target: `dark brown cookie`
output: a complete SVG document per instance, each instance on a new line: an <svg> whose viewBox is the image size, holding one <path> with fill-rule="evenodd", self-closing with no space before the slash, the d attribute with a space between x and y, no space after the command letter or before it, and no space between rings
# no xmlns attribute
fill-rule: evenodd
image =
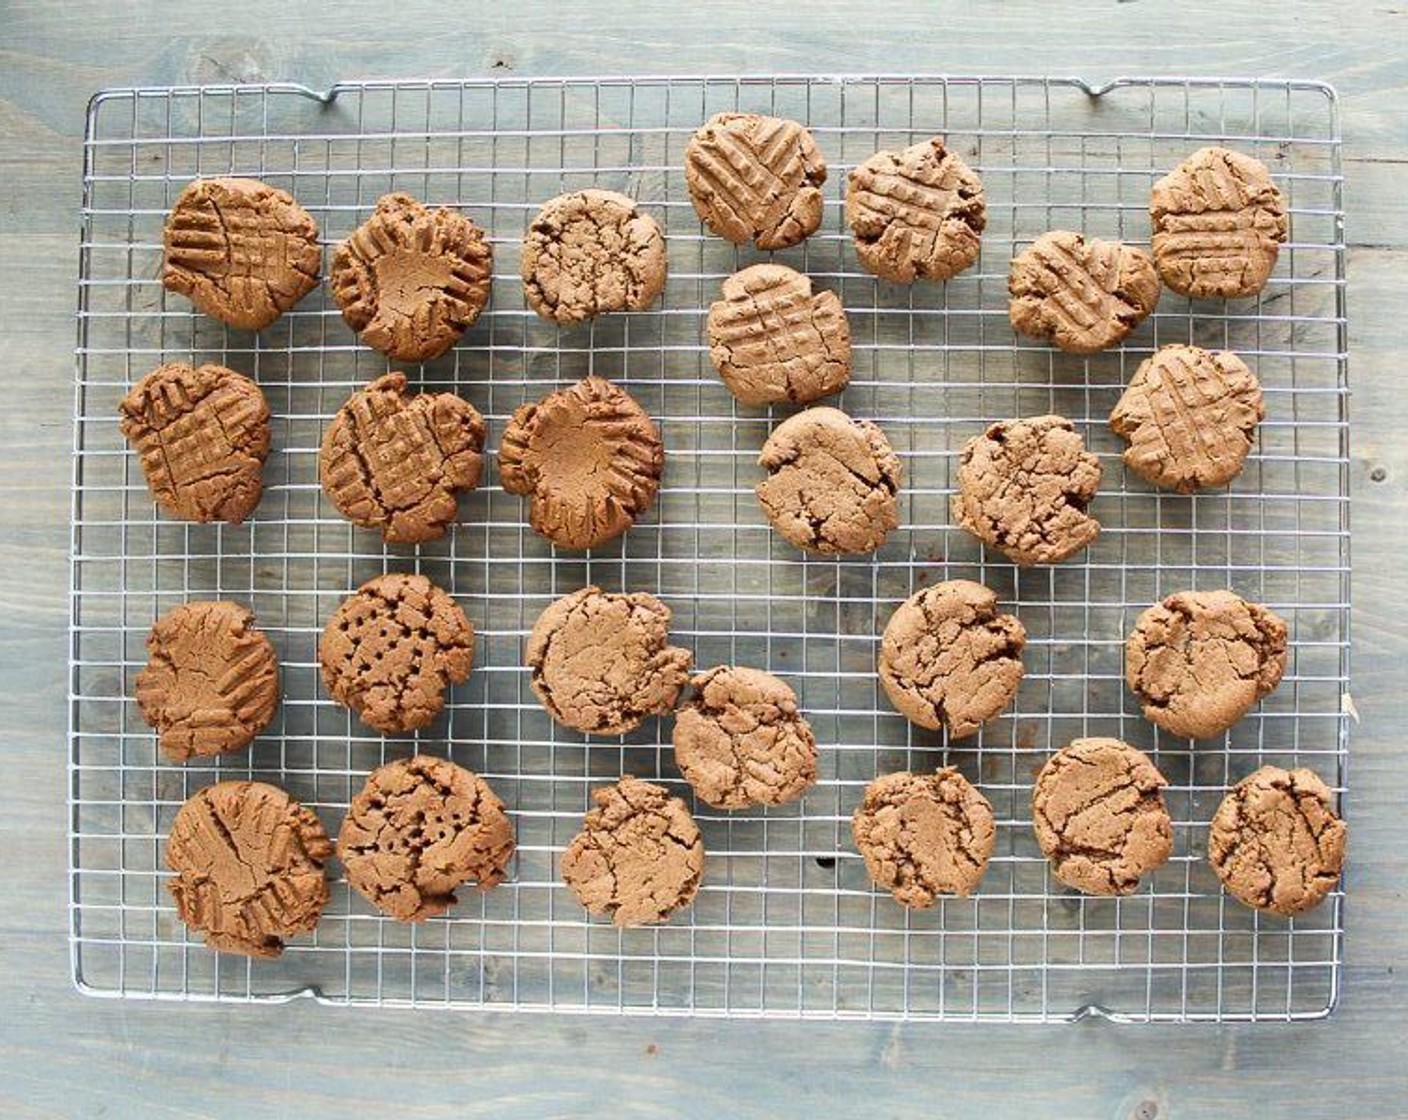
<svg viewBox="0 0 1408 1120"><path fill-rule="evenodd" d="M984 872L995 842L995 820L989 801L955 769L949 768L931 774L895 773L882 776L871 782L852 818L853 835L872 881L908 907L920 909L931 907L939 894L968 895L976 888Z"/></svg>
<svg viewBox="0 0 1408 1120"><path fill-rule="evenodd" d="M1343 868L1347 834L1346 826L1333 811L1331 789L1312 771L1264 766L1238 784L1224 799L1212 820L1209 837L1209 862L1227 890L1245 905L1283 916L1295 915L1317 906L1338 882Z"/></svg>
<svg viewBox="0 0 1408 1120"><path fill-rule="evenodd" d="M590 549L620 536L653 505L664 467L664 450L658 427L629 393L603 378L589 377L517 410L505 430L499 454L499 478L506 492L530 497L530 523L534 530L562 548Z"/></svg>
<svg viewBox="0 0 1408 1120"><path fill-rule="evenodd" d="M209 948L250 956L277 957L283 952L285 938L314 929L330 896L323 868L334 852L327 833L316 816L275 786L249 781L225 781L201 789L184 803L174 819L166 849L166 864L177 876L167 884L184 924L203 935Z"/></svg>
<svg viewBox="0 0 1408 1120"><path fill-rule="evenodd" d="M769 522L787 541L809 552L833 555L871 552L882 545L887 535L899 525L897 493L902 478L901 464L878 425L856 419L832 407L812 407L779 424L764 444L759 461L769 474L755 489Z"/></svg>
<svg viewBox="0 0 1408 1120"><path fill-rule="evenodd" d="M1264 286L1276 262L1280 244L1288 239L1288 222L1284 199L1261 161L1221 147L1205 147L1193 153L1172 172L1156 182L1151 192L1150 212L1154 228L1152 247L1156 265L1163 282L1175 292L1195 298L1236 298L1254 295Z"/></svg>
<svg viewBox="0 0 1408 1120"><path fill-rule="evenodd" d="M1024 335L1051 343L1072 354L1091 354L1117 344L1153 311L1159 297L1159 284L1152 259L1141 249L1118 242L1085 238L1080 232L1054 231L1044 234L1011 261L1009 273L1009 316L1013 328Z"/></svg>
<svg viewBox="0 0 1408 1120"><path fill-rule="evenodd" d="M669 608L648 593L608 593L593 585L550 603L534 624L526 646L526 661L531 673L531 686L551 716L559 722L587 734L618 735L636 728L649 716L670 712L688 678L691 655L688 650L668 645Z"/></svg>
<svg viewBox="0 0 1408 1120"><path fill-rule="evenodd" d="M845 389L851 370L850 330L839 298L830 291L813 292L809 278L779 264L758 264L735 273L722 283L723 299L712 304L706 321L711 358L724 383L741 403L757 406L786 402L806 404Z"/></svg>
<svg viewBox="0 0 1408 1120"><path fill-rule="evenodd" d="M961 527L1021 565L1055 564L1091 544L1100 533L1100 524L1086 509L1097 490L1103 470L1098 459L1087 451L1072 423L1062 416L1048 416L997 422L966 444L959 460L957 491L952 501L953 517Z"/></svg>
<svg viewBox="0 0 1408 1120"><path fill-rule="evenodd" d="M639 210L634 200L615 192L591 189L556 197L544 205L525 234L520 267L527 302L540 316L561 323L578 322L602 313L646 310L663 291L666 275L666 249L663 235L653 219Z"/></svg>
<svg viewBox="0 0 1408 1120"><path fill-rule="evenodd" d="M810 131L793 120L744 113L726 112L714 115L693 135L685 151L685 178L696 213L711 231L739 245L752 241L759 249L773 250L795 245L816 230L822 218L823 200L820 188L826 179L826 165Z"/></svg>
<svg viewBox="0 0 1408 1120"><path fill-rule="evenodd" d="M1130 445L1122 456L1126 465L1155 486L1187 493L1227 483L1240 472L1253 445L1257 425L1266 415L1259 381L1242 360L1230 351L1211 352L1194 346L1169 345L1142 362L1111 415L1110 428Z"/></svg>
<svg viewBox="0 0 1408 1120"><path fill-rule="evenodd" d="M700 832L684 802L657 785L625 776L618 784L593 790L596 807L587 813L581 830L565 850L561 862L563 881L592 914L610 918L620 927L659 923L692 902L700 885L704 864L704 848Z"/></svg>
<svg viewBox="0 0 1408 1120"><path fill-rule="evenodd" d="M416 363L434 358L451 348L478 317L489 299L492 271L492 251L481 229L458 211L442 207L429 210L407 194L388 194L379 199L374 212L335 252L328 282L346 321L367 345L397 360Z"/></svg>
<svg viewBox="0 0 1408 1120"><path fill-rule="evenodd" d="M263 394L252 380L224 367L210 364L195 368L180 362L165 364L144 376L119 403L121 431L137 452L153 499L171 515L185 521L240 523L255 509L263 492L262 469L270 447L269 410Z"/></svg>
<svg viewBox="0 0 1408 1120"><path fill-rule="evenodd" d="M955 153L946 149L942 138L936 137L901 150L878 152L850 172L845 207L847 221L852 230L860 263L869 271L885 279L903 283L925 280L945 281L969 267L979 258L980 236L986 224L984 190L980 179Z"/></svg>
<svg viewBox="0 0 1408 1120"><path fill-rule="evenodd" d="M880 681L894 706L913 722L934 731L946 726L952 739L970 735L1012 703L1023 675L1022 653L1026 638L1024 626L1014 616L998 612L996 593L981 584L964 580L937 583L915 594L895 611L884 631L879 660Z"/></svg>
<svg viewBox="0 0 1408 1120"><path fill-rule="evenodd" d="M270 722L278 706L280 695L277 657L267 637L255 627L254 614L244 607L229 601L189 602L162 615L152 627L146 642L150 660L136 678L136 698L144 720L158 731L160 747L173 761L182 762L194 756L212 756L245 748Z"/></svg>
<svg viewBox="0 0 1408 1120"><path fill-rule="evenodd" d="M442 537L458 514L457 492L471 490L480 482L485 426L482 417L472 405L454 393L407 395L405 375L391 372L353 394L336 413L324 435L319 458L319 477L324 492L341 514L360 527L379 529L386 542L418 543Z"/></svg>
<svg viewBox="0 0 1408 1120"><path fill-rule="evenodd" d="M384 574L365 583L339 606L327 623L317 648L322 677L331 697L355 711L364 723L387 734L403 733L428 726L442 710L446 687L466 681L474 659L474 630L460 608L449 595L422 575Z"/></svg>
<svg viewBox="0 0 1408 1120"><path fill-rule="evenodd" d="M1287 659L1287 627L1283 620L1268 608L1247 601L1229 591L1185 591L1171 595L1141 614L1127 642L1125 680L1141 701L1145 717L1176 736L1203 740L1223 733L1280 683Z"/></svg>
<svg viewBox="0 0 1408 1120"><path fill-rule="evenodd" d="M1033 793L1034 828L1041 849L1051 862L1055 877L1065 885L1092 895L1123 895L1136 890L1142 875L1164 864L1172 853L1172 823L1161 792L1167 781L1144 753L1115 738L1076 739L1049 759L1038 776Z"/></svg>
<svg viewBox="0 0 1408 1120"><path fill-rule="evenodd" d="M502 803L483 779L445 759L421 755L389 763L371 772L362 791L351 802L338 839L338 856L346 869L348 883L382 911L398 921L418 922L442 913L457 902L454 889L473 880L482 891L501 883L515 848L515 831Z"/></svg>
<svg viewBox="0 0 1408 1120"><path fill-rule="evenodd" d="M254 330L266 328L317 286L321 263L317 224L310 215L287 193L256 180L243 178L196 179L182 191L166 222L164 233L165 256L162 285L189 298L199 311L235 327Z"/></svg>

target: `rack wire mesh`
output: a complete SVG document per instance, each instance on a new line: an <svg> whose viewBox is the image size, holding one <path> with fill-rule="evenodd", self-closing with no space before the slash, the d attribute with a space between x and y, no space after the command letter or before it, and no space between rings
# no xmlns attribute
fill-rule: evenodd
<svg viewBox="0 0 1408 1120"><path fill-rule="evenodd" d="M1206 824L1225 789L1262 762L1311 766L1344 792L1349 588L1344 252L1337 105L1327 86L1295 81L1129 79L1096 89L1074 78L662 77L345 84L320 95L294 87L139 89L100 93L91 106L85 150L72 541L71 938L75 983L95 995L263 1001L305 995L336 1003L759 1016L1045 1020L1100 1014L1131 1020L1291 1019L1324 1016L1338 999L1343 897L1292 921L1261 917L1225 898L1205 861ZM228 330L160 287L161 225L178 192L196 175L249 174L289 190L316 216L328 245L343 239L390 189L460 208L490 233L496 258L492 306L456 349L412 373L422 388L461 392L488 417L493 443L514 407L591 371L623 382L661 424L669 454L656 509L621 540L586 555L560 554L526 528L521 500L500 491L493 467L445 541L397 549L341 520L319 492L315 457L325 422L349 393L384 370L319 291L261 335ZM694 805L710 855L697 903L663 927L622 931L589 919L558 881L556 861L598 786L626 772L658 779L689 798L670 757L668 719L617 740L590 740L554 725L532 696L520 658L525 632L551 598L588 583L660 594L698 665L758 664L792 681L822 745L821 781L798 805L729 814ZM830 165L824 226L801 246L774 255L841 295L855 336L855 373L841 406L881 424L906 464L902 528L873 558L805 558L771 534L751 492L773 411L739 408L714 375L701 339L703 317L724 276L761 256L704 234L687 198L681 164L690 133L713 112L736 108L789 116L810 124ZM339 880L317 933L294 941L280 960L253 962L209 952L186 933L165 896L164 837L182 800L218 777L249 776L282 784L334 828L370 768L419 748L486 775L513 811L521 845L508 882L419 927L385 921ZM1121 348L1083 360L1015 339L1007 321L1005 279L1013 250L1053 227L1147 244L1151 182L1203 143L1225 143L1263 159L1287 196L1293 233L1270 284L1255 301L1193 304L1170 293ZM262 506L244 526L179 524L157 515L116 424L116 402L147 369L166 359L216 360L257 378L275 417ZM410 740L375 737L320 690L314 650L322 622L350 589L385 569L422 571L456 595L481 635L478 666L438 724ZM1138 611L1174 589L1225 587L1273 606L1292 626L1291 660L1281 688L1219 741L1188 744L1149 726L1122 685L1122 643ZM282 712L248 752L213 763L165 764L131 697L151 621L186 598L220 596L250 604L283 660ZM958 744L916 729L884 703L873 672L878 636L894 605L925 583L963 575L992 585L1028 628L1027 675L1013 711ZM1017 570L948 523L955 452L989 420L1052 411L1070 416L1105 466L1098 542L1056 568ZM1158 494L1124 471L1106 417L1138 361L1169 341L1233 348L1250 359L1265 388L1269 414L1245 473L1227 488L1191 498ZM1050 751L1083 734L1113 734L1150 751L1169 780L1176 854L1124 899L1080 897L1053 881L1029 827L1032 777ZM874 151L941 133L984 177L990 216L978 265L945 285L888 286L859 271L841 215L846 172ZM548 196L589 185L635 196L667 233L671 276L656 308L559 330L524 308L516 255L529 216ZM955 763L991 798L999 822L994 857L977 894L910 913L871 888L849 837L849 813L876 773Z"/></svg>

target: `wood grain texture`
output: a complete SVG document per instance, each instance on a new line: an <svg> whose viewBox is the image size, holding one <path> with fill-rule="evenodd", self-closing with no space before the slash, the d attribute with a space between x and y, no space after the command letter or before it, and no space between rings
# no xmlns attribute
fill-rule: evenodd
<svg viewBox="0 0 1408 1120"><path fill-rule="evenodd" d="M1121 3L967 5L868 4L860 37L854 4L816 4L798 11L761 3L482 4L292 4L253 0L226 7L126 2L5 4L0 33L0 333L8 368L0 479L4 491L0 647L0 736L11 776L0 836L8 870L0 890L0 1114L9 1117L271 1117L395 1113L402 1117L571 1116L606 1110L621 1116L946 1115L1167 1117L1408 1115L1403 969L1408 962L1402 803L1408 795L1408 696L1396 676L1408 658L1408 616L1397 603L1399 554L1408 526L1404 306L1408 304L1408 118L1402 113L1408 16L1401 4ZM586 1019L322 1009L308 1002L273 1008L148 1005L86 1000L70 990L65 932L64 734L74 290L84 102L99 86L286 79L321 87L339 78L638 72L959 71L1077 74L1094 80L1125 73L1291 75L1335 81L1343 96L1349 234L1355 589L1353 694L1363 721L1352 740L1347 961L1342 1006L1331 1022L1284 1027L1122 1028L1095 1022L1051 1029Z"/></svg>

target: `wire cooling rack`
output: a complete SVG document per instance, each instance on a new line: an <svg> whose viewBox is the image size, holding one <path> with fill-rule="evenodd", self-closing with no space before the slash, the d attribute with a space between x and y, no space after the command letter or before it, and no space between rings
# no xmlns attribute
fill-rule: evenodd
<svg viewBox="0 0 1408 1120"><path fill-rule="evenodd" d="M320 95L294 87L139 89L99 94L87 122L79 300L72 580L71 881L73 976L91 994L259 1001L305 995L336 1003L760 1016L1046 1020L1097 1014L1132 1020L1296 1019L1326 1015L1338 998L1343 898L1292 921L1259 917L1224 896L1205 860L1207 823L1226 788L1263 762L1309 766L1344 791L1349 590L1344 261L1338 128L1333 91L1311 82L1124 79L1096 89L1078 80L1014 78L655 78L345 84ZM260 335L226 329L160 287L162 219L190 178L236 173L289 189L337 243L392 189L461 208L491 234L496 266L491 308L451 354L410 372L422 388L459 391L487 416L494 447L513 408L591 371L623 382L661 424L669 456L658 505L625 538L588 555L560 554L526 528L523 503L500 490L493 465L445 541L397 549L341 520L319 492L315 458L325 422L351 391L385 370L319 291ZM591 740L554 725L530 693L520 648L540 609L584 583L657 593L674 611L673 635L704 666L732 662L769 668L795 684L821 745L821 781L798 805L729 814L695 803L709 858L697 903L663 927L623 931L590 920L559 882L556 862L598 787L624 772L657 779L689 798L671 758L668 719L617 740ZM774 255L841 295L854 333L855 373L841 406L880 423L904 461L903 526L873 558L807 559L770 532L753 496L757 453L778 413L738 407L713 373L700 335L723 276L763 256L704 234L688 200L681 165L690 133L713 112L737 108L794 117L811 125L830 167L823 227L802 245ZM510 881L416 928L385 921L339 879L320 927L270 963L214 954L186 934L165 894L164 837L183 798L218 777L278 782L335 828L370 768L419 748L486 775L513 812L520 842ZM1201 144L1226 143L1267 163L1291 207L1291 240L1259 299L1195 305L1170 293L1122 347L1084 360L1015 338L1006 318L1005 276L1013 251L1051 227L1148 244L1151 183ZM157 514L116 425L116 402L152 366L169 359L218 361L257 378L275 415L263 504L243 527L177 524ZM413 738L378 738L325 696L314 654L321 625L348 590L386 569L424 572L455 595L480 632L479 663L438 724ZM1282 686L1221 740L1191 744L1155 731L1122 686L1122 643L1139 610L1175 589L1227 587L1273 607L1291 624L1291 657ZM282 713L248 751L212 764L168 765L131 699L153 618L188 598L220 596L251 605L283 661ZM1059 567L1020 571L949 524L955 452L990 420L1052 411L1070 416L1105 466L1098 543ZM893 607L918 587L953 576L986 581L1027 626L1026 677L1013 711L959 744L912 727L876 693L877 639ZM1151 752L1169 779L1176 854L1127 899L1080 897L1052 880L1029 827L1032 778L1051 750L1083 734L1113 734ZM1170 341L1235 348L1261 376L1269 413L1245 473L1225 489L1190 498L1155 493L1123 469L1106 417L1139 360ZM846 172L873 152L942 133L986 182L988 226L977 266L945 285L889 286L860 271L841 214ZM541 201L589 185L632 194L668 233L670 281L655 308L560 330L525 308L516 273L521 234ZM946 763L979 782L998 816L996 851L978 893L911 913L871 888L849 837L849 813L877 773Z"/></svg>

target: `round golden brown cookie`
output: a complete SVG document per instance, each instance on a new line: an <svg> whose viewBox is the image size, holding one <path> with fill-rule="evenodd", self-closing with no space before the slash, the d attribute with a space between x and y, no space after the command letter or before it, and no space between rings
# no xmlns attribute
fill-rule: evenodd
<svg viewBox="0 0 1408 1120"><path fill-rule="evenodd" d="M1266 414L1260 383L1244 362L1230 351L1211 352L1194 346L1168 345L1141 363L1110 417L1111 429L1129 444L1122 457L1127 466L1155 486L1184 493L1224 484L1240 473L1254 442L1256 427Z"/></svg>
<svg viewBox="0 0 1408 1120"><path fill-rule="evenodd" d="M1143 250L1120 242L1085 238L1081 233L1057 230L1043 234L1011 261L1008 280L1010 321L1016 332L1051 343L1072 354L1091 354L1119 343L1155 309L1159 294L1159 284L1152 260Z"/></svg>
<svg viewBox="0 0 1408 1120"><path fill-rule="evenodd" d="M351 802L338 839L337 853L346 870L348 883L383 912L399 921L418 922L442 913L457 902L454 889L472 880L484 891L500 883L515 848L515 832L502 803L483 779L445 759L421 755L388 763L372 772L362 790Z"/></svg>
<svg viewBox="0 0 1408 1120"><path fill-rule="evenodd" d="M505 492L530 497L530 523L534 530L561 548L590 549L620 536L653 505L664 467L664 450L658 428L641 406L623 389L611 382L593 375L517 410L505 430L499 454L499 477Z"/></svg>
<svg viewBox="0 0 1408 1120"><path fill-rule="evenodd" d="M240 178L196 179L183 190L168 217L164 232L165 254L162 285L189 298L198 310L237 328L257 330L267 327L318 285L321 260L316 221L287 193L254 179Z"/></svg>
<svg viewBox="0 0 1408 1120"><path fill-rule="evenodd" d="M779 805L799 798L817 779L817 747L811 728L799 711L795 693L786 683L769 673L750 668L718 666L693 679L694 697L678 711L673 737L675 758L681 772L701 800L716 808L736 809L759 805Z"/></svg>
<svg viewBox="0 0 1408 1120"><path fill-rule="evenodd" d="M778 426L764 444L759 461L769 474L755 489L769 522L787 541L809 552L832 555L873 552L899 524L897 494L902 475L901 464L878 425L853 418L834 407L815 407L794 415Z"/></svg>
<svg viewBox="0 0 1408 1120"><path fill-rule="evenodd" d="M209 948L251 956L277 958L283 951L285 938L314 929L330 896L323 868L334 852L319 818L276 786L250 781L224 781L199 790L182 805L172 824L165 859L176 876L168 884L182 922L203 936Z"/></svg>
<svg viewBox="0 0 1408 1120"><path fill-rule="evenodd" d="M160 747L173 761L182 762L194 756L211 756L243 749L268 725L277 708L280 696L278 662L268 638L256 627L253 612L227 600L184 603L161 616L152 627L146 643L150 658L135 680L136 698L144 720L158 731Z"/></svg>
<svg viewBox="0 0 1408 1120"><path fill-rule="evenodd" d="M725 111L712 117L693 135L685 151L685 178L695 210L708 229L738 245L752 241L759 249L774 250L796 245L817 229L823 216L823 200L820 188L827 178L825 162L809 130L791 119Z"/></svg>
<svg viewBox="0 0 1408 1120"><path fill-rule="evenodd" d="M561 323L575 323L608 312L647 310L664 289L667 265L665 241L658 225L627 196L611 191L589 189L554 198L544 205L525 234L520 266L527 302L540 316Z"/></svg>
<svg viewBox="0 0 1408 1120"><path fill-rule="evenodd" d="M1284 199L1262 163L1249 156L1219 147L1205 147L1193 153L1173 171L1156 182L1151 193L1150 211L1154 230L1151 247L1160 277L1171 290L1195 298L1236 298L1254 295L1264 286L1276 262L1280 244L1288 239L1288 222Z"/></svg>
<svg viewBox="0 0 1408 1120"><path fill-rule="evenodd" d="M895 611L885 629L879 659L879 677L888 696L898 710L916 724L934 731L946 727L952 739L970 735L1012 703L1023 675L1022 653L1026 639L1025 629L1016 617L997 611L997 595L984 585L964 579L937 583L915 594Z"/></svg>
<svg viewBox="0 0 1408 1120"><path fill-rule="evenodd" d="M566 848L561 863L563 881L591 914L610 918L620 927L659 923L692 902L700 885L704 864L703 839L685 803L662 787L627 776L614 785L593 790L592 796L597 806L586 814L583 827Z"/></svg>
<svg viewBox="0 0 1408 1120"><path fill-rule="evenodd" d="M995 842L995 819L988 800L955 769L947 768L930 775L904 772L884 775L871 782L852 818L853 836L873 883L889 891L904 906L921 909L931 907L939 894L969 895L977 886L985 870Z"/></svg>
<svg viewBox="0 0 1408 1120"><path fill-rule="evenodd" d="M210 364L195 367L179 362L164 365L145 375L119 403L121 431L137 453L153 499L169 514L184 521L240 523L255 509L263 493L262 469L270 447L269 410L262 392L252 380L222 366Z"/></svg>
<svg viewBox="0 0 1408 1120"><path fill-rule="evenodd" d="M388 194L379 199L374 212L335 252L328 282L346 321L367 345L399 361L418 362L435 358L451 348L478 317L489 299L492 271L492 251L481 229L459 212L445 207L429 209L405 194Z"/></svg>
<svg viewBox="0 0 1408 1120"><path fill-rule="evenodd" d="M845 205L846 219L853 233L859 261L869 272L901 284L918 280L944 281L970 267L979 257L981 235L986 223L983 187L980 178L955 153L946 149L943 138L936 137L901 150L878 152L850 172Z"/></svg>
<svg viewBox="0 0 1408 1120"><path fill-rule="evenodd" d="M417 543L442 537L458 512L457 493L479 485L486 425L475 407L454 393L407 395L405 375L391 372L353 394L336 413L324 435L319 457L319 477L324 492L341 514L360 527L379 529L386 542Z"/></svg>
<svg viewBox="0 0 1408 1120"><path fill-rule="evenodd" d="M1279 684L1285 668L1287 653L1287 627L1283 620L1268 608L1245 600L1230 591L1184 591L1171 595L1142 613L1126 645L1126 681L1140 699L1145 717L1176 736L1201 740L1222 734Z"/></svg>
<svg viewBox="0 0 1408 1120"><path fill-rule="evenodd" d="M1347 828L1332 808L1332 795L1328 786L1311 770L1263 766L1229 791L1212 820L1209 838L1209 862L1227 890L1247 906L1284 916L1296 915L1318 905L1338 882L1344 863Z"/></svg>
<svg viewBox="0 0 1408 1120"><path fill-rule="evenodd" d="M1059 882L1088 894L1121 896L1137 889L1141 876L1166 862L1172 851L1172 823L1161 792L1167 781L1144 753L1115 738L1076 739L1048 760L1037 778L1033 793L1034 827L1038 841Z"/></svg>
<svg viewBox="0 0 1408 1120"><path fill-rule="evenodd" d="M1098 458L1085 450L1081 437L1067 418L1050 415L995 423L967 443L959 458L958 489L952 501L953 516L961 527L1022 566L1057 563L1092 543L1100 533L1100 524L1086 509L1096 492L1103 472Z"/></svg>
<svg viewBox="0 0 1408 1120"><path fill-rule="evenodd" d="M339 606L327 623L317 647L322 678L333 699L355 711L364 723L387 734L403 733L428 726L442 710L447 686L465 682L471 671L474 654L474 630L460 608L449 595L422 575L386 574L369 580Z"/></svg>
<svg viewBox="0 0 1408 1120"><path fill-rule="evenodd" d="M669 608L648 593L610 593L592 585L550 603L535 622L526 645L526 662L531 674L531 686L553 719L586 734L618 735L636 728L649 716L670 712L689 676L691 652L668 644Z"/></svg>
<svg viewBox="0 0 1408 1120"><path fill-rule="evenodd" d="M711 358L726 386L741 403L757 406L787 402L804 404L844 390L851 375L850 329L838 296L829 291L813 292L809 278L779 264L758 264L735 273L722 283L723 299L711 304L707 324Z"/></svg>

